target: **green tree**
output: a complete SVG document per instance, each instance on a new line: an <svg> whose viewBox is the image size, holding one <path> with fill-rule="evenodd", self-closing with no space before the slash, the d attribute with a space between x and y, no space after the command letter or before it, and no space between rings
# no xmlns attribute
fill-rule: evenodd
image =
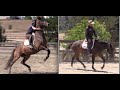
<svg viewBox="0 0 120 90"><path fill-rule="evenodd" d="M8 29L11 30L12 29L12 25L8 25Z"/></svg>
<svg viewBox="0 0 120 90"><path fill-rule="evenodd" d="M85 20L81 20L81 22L76 24L74 27L66 32L65 40L80 40L85 39L85 31L88 24L88 19L83 19ZM98 37L103 41L105 41L108 40L106 41L110 40L111 36L110 32L107 31L105 23L101 23L96 20L94 20L95 23L94 28L96 30Z"/></svg>
<svg viewBox="0 0 120 90"><path fill-rule="evenodd" d="M2 42L2 26L0 24L0 42Z"/></svg>
<svg viewBox="0 0 120 90"><path fill-rule="evenodd" d="M1 27L1 22L0 25L0 42L5 42L6 40L6 36L2 35L5 33L5 29L2 25Z"/></svg>
<svg viewBox="0 0 120 90"><path fill-rule="evenodd" d="M48 39L49 42L57 42L58 40L58 16L49 16L49 18L46 18L46 20L49 24L49 25L46 29L46 33L47 31L46 35Z"/></svg>
<svg viewBox="0 0 120 90"><path fill-rule="evenodd" d="M25 16L25 19L30 20L33 18L30 16Z"/></svg>
<svg viewBox="0 0 120 90"><path fill-rule="evenodd" d="M119 16L60 16L59 19L59 30L62 32L66 32L66 31L71 29L78 23L82 20L85 19L90 19L99 21L99 23L105 23L106 27L106 29L109 33L110 31L111 37L111 42L115 41L113 42L119 42Z"/></svg>

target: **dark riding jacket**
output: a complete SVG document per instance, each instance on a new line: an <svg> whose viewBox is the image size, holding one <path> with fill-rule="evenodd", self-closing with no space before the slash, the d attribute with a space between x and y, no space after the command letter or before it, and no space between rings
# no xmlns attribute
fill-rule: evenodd
<svg viewBox="0 0 120 90"><path fill-rule="evenodd" d="M32 26L36 27L36 19L32 21L32 24L29 28L26 34L32 34L34 31L32 27ZM43 19L42 17L41 21L45 21L44 17Z"/></svg>
<svg viewBox="0 0 120 90"><path fill-rule="evenodd" d="M96 38L97 36L97 35L95 31L92 26L88 26L88 28L86 30L85 34L87 41L89 39L93 39L93 35L95 35Z"/></svg>
<svg viewBox="0 0 120 90"><path fill-rule="evenodd" d="M34 31L32 27L32 26L36 27L36 20L34 20L33 19L32 24L29 28L26 34L32 34Z"/></svg>

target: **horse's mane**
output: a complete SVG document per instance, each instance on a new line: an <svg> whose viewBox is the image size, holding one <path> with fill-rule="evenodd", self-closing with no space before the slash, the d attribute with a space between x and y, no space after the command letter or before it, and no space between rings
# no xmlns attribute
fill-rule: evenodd
<svg viewBox="0 0 120 90"><path fill-rule="evenodd" d="M96 47L101 48L107 48L109 44L110 43L108 43L104 41L96 40L95 43L96 43Z"/></svg>
<svg viewBox="0 0 120 90"><path fill-rule="evenodd" d="M107 42L98 40L95 40L95 41L100 43L101 44L109 44Z"/></svg>

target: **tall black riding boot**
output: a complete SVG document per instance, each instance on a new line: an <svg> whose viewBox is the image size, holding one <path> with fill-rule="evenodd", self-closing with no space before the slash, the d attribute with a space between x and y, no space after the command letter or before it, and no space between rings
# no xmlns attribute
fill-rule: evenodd
<svg viewBox="0 0 120 90"><path fill-rule="evenodd" d="M32 48L33 48L32 41L32 34L29 38L29 47Z"/></svg>

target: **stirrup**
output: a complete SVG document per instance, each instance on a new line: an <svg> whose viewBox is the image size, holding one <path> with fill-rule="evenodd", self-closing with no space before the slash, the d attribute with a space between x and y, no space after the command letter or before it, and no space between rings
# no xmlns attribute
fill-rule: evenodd
<svg viewBox="0 0 120 90"><path fill-rule="evenodd" d="M32 49L34 47L32 45L28 45L28 47Z"/></svg>

